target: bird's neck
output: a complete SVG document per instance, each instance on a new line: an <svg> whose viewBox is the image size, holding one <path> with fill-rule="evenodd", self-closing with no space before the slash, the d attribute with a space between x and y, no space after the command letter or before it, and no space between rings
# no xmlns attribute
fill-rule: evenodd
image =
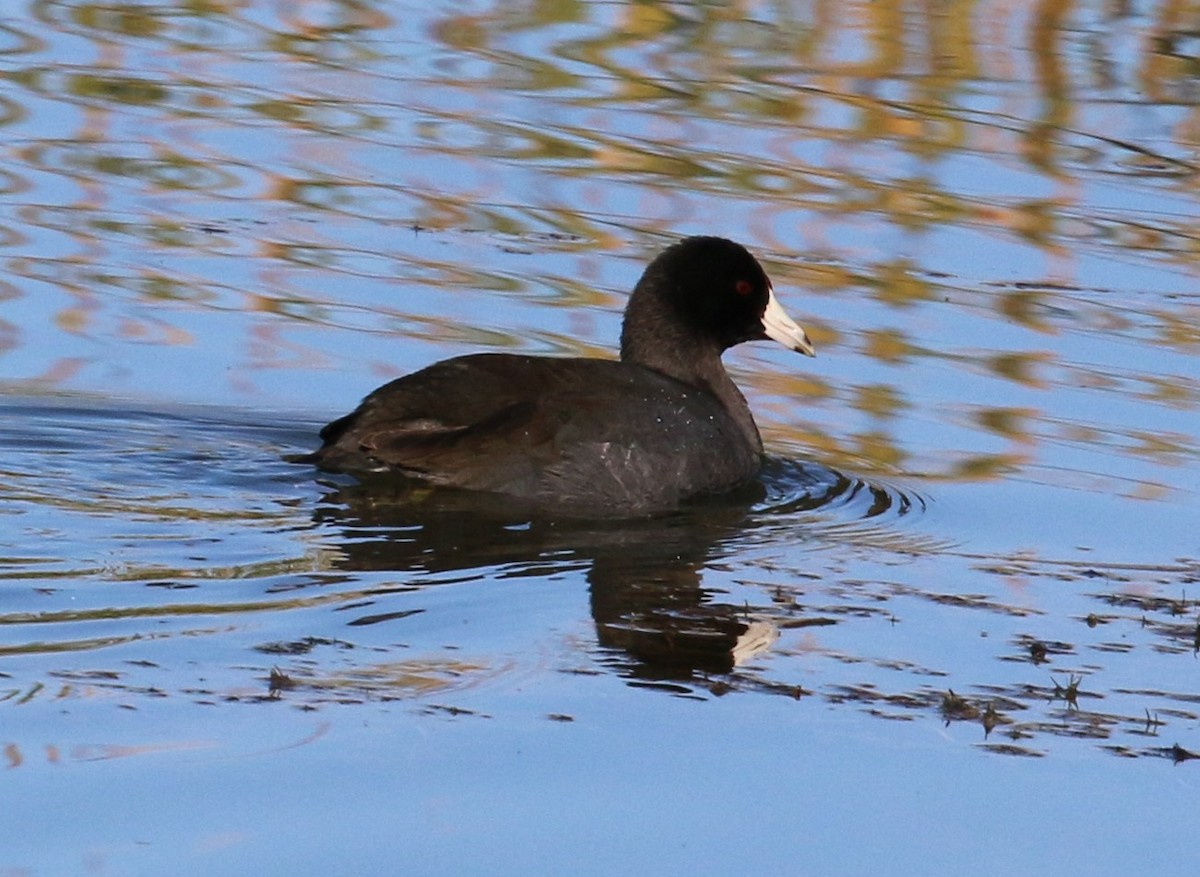
<svg viewBox="0 0 1200 877"><path fill-rule="evenodd" d="M642 316L639 323L640 331L636 335L624 329L622 333L620 357L623 362L634 363L654 370L684 383L708 392L717 398L751 445L761 453L762 441L745 398L729 376L721 359L721 349L710 340L690 333L672 320L656 319L650 314Z"/></svg>

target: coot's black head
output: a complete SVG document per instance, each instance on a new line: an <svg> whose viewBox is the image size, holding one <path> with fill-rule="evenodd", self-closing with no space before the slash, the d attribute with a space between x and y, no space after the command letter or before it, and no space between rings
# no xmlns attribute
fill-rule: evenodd
<svg viewBox="0 0 1200 877"><path fill-rule="evenodd" d="M688 360L718 357L723 350L743 342L771 338L792 349L813 356L813 349L803 329L789 318L776 301L769 278L754 257L742 245L717 237L690 237L668 248L652 261L637 284L627 306L621 337L621 359L642 363L666 372L688 371ZM671 368L672 359L681 367Z"/></svg>

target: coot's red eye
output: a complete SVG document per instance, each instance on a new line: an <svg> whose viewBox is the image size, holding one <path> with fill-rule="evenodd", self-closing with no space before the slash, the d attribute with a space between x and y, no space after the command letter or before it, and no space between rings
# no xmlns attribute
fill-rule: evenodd
<svg viewBox="0 0 1200 877"><path fill-rule="evenodd" d="M748 295L752 292L753 288L752 284L748 281L743 279L736 282L735 287L737 294L744 296Z"/></svg>

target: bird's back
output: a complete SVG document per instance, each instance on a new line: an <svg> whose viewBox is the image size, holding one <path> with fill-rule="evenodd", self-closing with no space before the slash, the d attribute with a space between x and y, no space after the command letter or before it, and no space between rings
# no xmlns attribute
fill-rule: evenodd
<svg viewBox="0 0 1200 877"><path fill-rule="evenodd" d="M313 455L314 463L337 470L393 470L431 484L509 494L554 507L593 510L650 511L669 508L693 496L729 491L755 476L762 457L714 394L634 363L580 358L552 358L507 354L478 354L446 360L386 384L365 398L359 408L322 430L323 447Z"/></svg>

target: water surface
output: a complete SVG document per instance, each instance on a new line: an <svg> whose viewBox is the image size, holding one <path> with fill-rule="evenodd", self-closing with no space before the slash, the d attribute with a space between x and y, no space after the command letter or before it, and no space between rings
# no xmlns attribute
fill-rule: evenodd
<svg viewBox="0 0 1200 877"><path fill-rule="evenodd" d="M1200 740L1200 466L1200 286L1197 282L1200 146L1199 12L1185 3L740 4L97 3L25 0L0 17L0 423L0 799L8 806L0 870L19 874L406 871L423 874L769 871L1025 874L1065 860L1092 873L1191 873L1188 834ZM754 494L648 520L554 521L324 474L287 461L377 383L446 356L482 349L611 357L625 296L652 255L682 234L731 236L760 255L786 308L811 331L816 361L757 344L726 357L763 430L770 459Z"/></svg>

